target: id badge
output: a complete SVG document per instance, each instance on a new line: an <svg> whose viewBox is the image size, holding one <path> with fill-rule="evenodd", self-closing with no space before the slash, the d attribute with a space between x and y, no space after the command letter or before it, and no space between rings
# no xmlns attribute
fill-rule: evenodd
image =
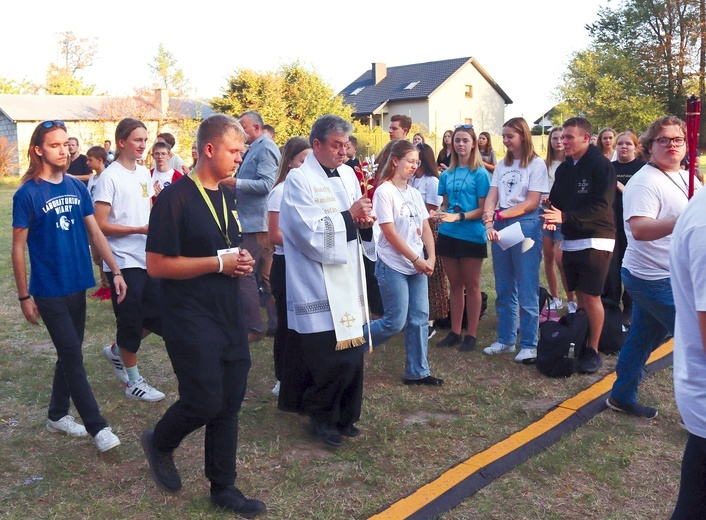
<svg viewBox="0 0 706 520"><path fill-rule="evenodd" d="M226 254L239 254L240 251L238 247L230 247L232 248L220 249L222 250L217 250L217 254L218 256L222 256Z"/></svg>

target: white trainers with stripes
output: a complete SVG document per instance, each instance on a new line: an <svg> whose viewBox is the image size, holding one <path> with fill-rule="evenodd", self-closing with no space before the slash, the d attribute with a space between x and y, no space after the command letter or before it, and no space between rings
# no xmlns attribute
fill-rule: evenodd
<svg viewBox="0 0 706 520"><path fill-rule="evenodd" d="M111 365L116 376L120 381L123 385L127 384L129 380L128 375L125 369L122 359L120 355L115 355L112 350L113 345L108 345L102 349L104 355Z"/></svg>
<svg viewBox="0 0 706 520"><path fill-rule="evenodd" d="M154 402L159 401L165 398L165 394L157 390L149 385L144 378L140 378L133 386L126 384L125 394L129 399L141 400L149 402Z"/></svg>

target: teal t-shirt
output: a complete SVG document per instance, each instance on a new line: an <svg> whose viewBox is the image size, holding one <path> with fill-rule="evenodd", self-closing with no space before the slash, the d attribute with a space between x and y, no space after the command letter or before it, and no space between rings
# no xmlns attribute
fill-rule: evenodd
<svg viewBox="0 0 706 520"><path fill-rule="evenodd" d="M447 170L442 173L439 182L438 195L447 195L449 213L469 212L479 208L479 199L487 196L490 186L490 177L486 169L482 166L472 172L468 167L458 167L453 170ZM439 227L439 233L451 237L472 242L485 244L487 240L485 228L481 218L450 223L442 222Z"/></svg>

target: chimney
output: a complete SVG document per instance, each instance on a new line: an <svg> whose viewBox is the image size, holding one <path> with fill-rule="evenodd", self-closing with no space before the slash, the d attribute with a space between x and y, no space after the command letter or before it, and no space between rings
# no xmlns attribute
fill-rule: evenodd
<svg viewBox="0 0 706 520"><path fill-rule="evenodd" d="M157 108L160 110L162 115L167 115L169 112L169 93L167 89L157 88L159 89L155 89L155 99Z"/></svg>
<svg viewBox="0 0 706 520"><path fill-rule="evenodd" d="M382 63L372 63L372 67L373 79L375 85L381 82L387 76L387 71L386 64Z"/></svg>

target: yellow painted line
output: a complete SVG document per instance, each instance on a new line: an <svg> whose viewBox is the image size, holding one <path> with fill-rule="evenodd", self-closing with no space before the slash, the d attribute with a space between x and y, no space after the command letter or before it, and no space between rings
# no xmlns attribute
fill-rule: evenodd
<svg viewBox="0 0 706 520"><path fill-rule="evenodd" d="M423 486L413 493L393 504L385 510L371 517L370 520L392 520L405 519L445 493L476 472L535 439L563 422L575 414L577 410L610 391L616 378L615 371L605 377L577 395L566 400L539 420L483 451L471 457L445 472L433 481ZM670 340L655 350L648 359L648 364L670 354L673 349L673 340Z"/></svg>

